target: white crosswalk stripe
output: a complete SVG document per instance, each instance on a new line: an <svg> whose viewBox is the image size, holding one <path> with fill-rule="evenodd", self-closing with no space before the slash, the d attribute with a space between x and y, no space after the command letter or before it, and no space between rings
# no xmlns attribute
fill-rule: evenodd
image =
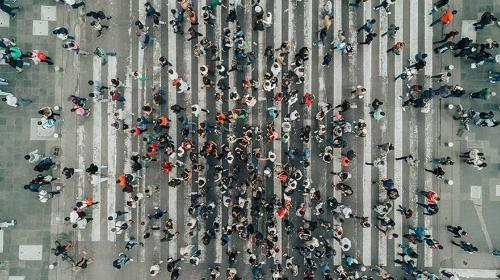
<svg viewBox="0 0 500 280"><path fill-rule="evenodd" d="M179 232L183 229L183 225L178 223L177 214L177 198L178 188L168 188L168 210L170 217L175 225L174 229ZM175 40L177 36L173 32L172 28L168 28L168 59L175 67L177 64L177 48ZM170 106L177 103L177 96L175 92L175 88L172 84L172 81L169 81L167 89L168 105ZM168 249L169 254L172 258L176 258L178 254L177 242L169 242L169 251ZM177 118L173 117L170 130L177 131L178 123ZM168 8L172 9L177 6L175 0L168 0ZM177 137L174 136L173 139L174 146L177 147L178 145ZM172 176L175 176L175 171L174 169Z"/></svg>
<svg viewBox="0 0 500 280"><path fill-rule="evenodd" d="M101 172L103 172L101 166L101 152L102 130L102 102L95 102L92 104L93 110L92 114L93 124L93 130L92 137L93 141L92 150L92 163L98 166L100 170L96 177L97 182L91 185L92 191L92 200L95 202L101 202ZM101 218L100 212L101 208L101 204L98 204L92 208L92 217L93 219L92 224L91 241L96 241L100 240ZM101 68L102 59L94 55L93 60L93 80L97 81L101 81Z"/></svg>
<svg viewBox="0 0 500 280"><path fill-rule="evenodd" d="M363 56L363 84L367 91L364 98L364 102L369 104L363 105L363 114L366 125L368 131L367 135L364 139L363 146L363 158L364 162L372 162L372 157L371 155L373 146L372 139L372 123L370 115L370 111L371 95L374 89L371 85L372 81L371 71L372 65L371 61L372 53L371 45L362 45L357 49L361 49ZM371 220L372 213L371 208L372 173L372 166L364 165L361 161L359 164L363 164L363 215ZM363 228L363 265L371 265L372 240L371 241L372 227L368 228ZM364 5L363 8L362 18L363 24L367 19L371 19L371 9L370 5ZM357 36L362 36L364 41L365 33L361 31L363 34ZM354 30L350 29L350 32L356 34Z"/></svg>
<svg viewBox="0 0 500 280"><path fill-rule="evenodd" d="M116 166L117 154L116 156L117 145L116 130L111 128L114 119L113 112L114 106L113 102L109 101L107 103L107 139L108 143L107 148L108 179L107 184L107 217L112 216L116 210L116 179L117 173ZM107 82L111 82L111 79L115 79L117 74L117 60L114 56L108 58L108 75ZM108 221L107 228L107 235L108 241L114 242L116 239L116 234L110 230L114 225L114 221Z"/></svg>

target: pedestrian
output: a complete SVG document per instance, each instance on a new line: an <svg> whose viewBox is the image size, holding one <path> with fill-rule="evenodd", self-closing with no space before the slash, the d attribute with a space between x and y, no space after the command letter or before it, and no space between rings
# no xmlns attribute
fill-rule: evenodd
<svg viewBox="0 0 500 280"><path fill-rule="evenodd" d="M72 51L76 54L74 55L85 55L89 54L88 52L81 50L78 44L73 40L68 38L70 40L65 41L63 45L62 45L64 49L67 49L68 51Z"/></svg>
<svg viewBox="0 0 500 280"><path fill-rule="evenodd" d="M493 15L494 14L487 11L483 13L480 18L476 23L473 23L473 25L476 31L482 29L484 29L484 27L494 22L496 22L499 20Z"/></svg>
<svg viewBox="0 0 500 280"><path fill-rule="evenodd" d="M77 3L76 0L63 0L66 4L70 5L73 9L79 9L77 8L85 6L85 2L83 1L81 1Z"/></svg>
<svg viewBox="0 0 500 280"><path fill-rule="evenodd" d="M6 96L2 98L2 100L10 106L15 107L21 106L29 104L33 102L31 99L24 98L15 96L11 93L4 92L0 90L0 96Z"/></svg>
<svg viewBox="0 0 500 280"><path fill-rule="evenodd" d="M373 26L376 22L376 19L367 19L363 25L359 28L358 27L357 32L359 32L363 30L368 33L372 33Z"/></svg>
<svg viewBox="0 0 500 280"><path fill-rule="evenodd" d="M3 3L5 2L4 0L0 2L0 10L1 10L9 15L10 17L15 18L18 10L21 8L19 7L12 7Z"/></svg>
<svg viewBox="0 0 500 280"><path fill-rule="evenodd" d="M445 34L444 35L443 39L438 41L433 42L433 44L444 43L448 41L453 41L454 39L459 33L456 29L454 29L449 32Z"/></svg>
<svg viewBox="0 0 500 280"><path fill-rule="evenodd" d="M107 15L102 11L101 10L96 12L95 11L91 11L86 13L85 16L87 17L91 17L95 20L109 20L113 17L109 16L105 16Z"/></svg>
<svg viewBox="0 0 500 280"><path fill-rule="evenodd" d="M414 158L414 155L412 154L408 154L410 155L395 158L395 160L405 160L406 163L410 166L416 166L419 162L419 160Z"/></svg>
<svg viewBox="0 0 500 280"><path fill-rule="evenodd" d="M468 232L467 232L460 226L459 225L457 226L448 225L447 228L448 231L454 234L454 236L452 237L459 238L463 237L468 236Z"/></svg>
<svg viewBox="0 0 500 280"><path fill-rule="evenodd" d="M454 242L456 241L451 241L452 244L457 246L459 247L466 252L467 252L470 254L472 254L478 252L478 248L474 246L469 242L466 242L461 240L460 243Z"/></svg>
<svg viewBox="0 0 500 280"><path fill-rule="evenodd" d="M72 40L76 39L72 36L69 36L69 32L67 28L63 27L56 27L56 28L52 30L52 34L56 35L58 38L64 41L68 39Z"/></svg>
<svg viewBox="0 0 500 280"><path fill-rule="evenodd" d="M150 269L150 276L156 276L160 273L161 269L160 266L163 262L164 261L159 261L159 262L152 265Z"/></svg>
<svg viewBox="0 0 500 280"><path fill-rule="evenodd" d="M405 45L404 42L396 42L391 48L387 50L387 53L391 52L397 55L400 55L401 51L400 51L404 46Z"/></svg>
<svg viewBox="0 0 500 280"><path fill-rule="evenodd" d="M353 0L356 2L353 2L349 3L349 6L356 7L356 8L361 7L363 3L369 1L367 0Z"/></svg>
<svg viewBox="0 0 500 280"><path fill-rule="evenodd" d="M490 83L495 83L500 81L500 72L496 71L497 72L493 71L489 71L489 79Z"/></svg>
<svg viewBox="0 0 500 280"><path fill-rule="evenodd" d="M417 202L416 204L419 206L423 207L425 211L422 213L425 215L433 215L438 213L439 209L439 208L438 204L434 203L430 203L426 204Z"/></svg>
<svg viewBox="0 0 500 280"><path fill-rule="evenodd" d="M169 62L167 58L163 56L162 55L159 59L159 63L162 68L162 69L167 66L168 66L172 67L173 65Z"/></svg>
<svg viewBox="0 0 500 280"><path fill-rule="evenodd" d="M368 34L367 34L364 42L360 42L357 44L364 45L362 44L370 45L373 40L377 35L377 33L370 33Z"/></svg>
<svg viewBox="0 0 500 280"><path fill-rule="evenodd" d="M39 50L31 50L33 51L29 52L26 54L36 65L40 63L41 62L47 63L48 65L52 65L54 64L51 57L47 56L46 54Z"/></svg>
<svg viewBox="0 0 500 280"><path fill-rule="evenodd" d="M440 166L438 166L432 170L430 169L423 169L426 171L432 173L438 178L442 178L444 176L445 172Z"/></svg>
<svg viewBox="0 0 500 280"><path fill-rule="evenodd" d="M440 199L439 195L435 192L431 190L427 191L420 191L419 194L423 195L426 199L428 203L431 203L436 204Z"/></svg>
<svg viewBox="0 0 500 280"><path fill-rule="evenodd" d="M395 209L399 212L407 219L411 218L413 213L414 212L410 209L402 206L403 205L398 205L398 209Z"/></svg>
<svg viewBox="0 0 500 280"><path fill-rule="evenodd" d="M488 88L483 88L482 90L475 92L474 92L470 94L470 98L477 99L489 100L492 97L496 96L496 92L492 91Z"/></svg>
<svg viewBox="0 0 500 280"><path fill-rule="evenodd" d="M198 32L192 27L191 27L187 29L189 30L188 31L190 35L190 38L187 39L187 41L191 41L191 40L195 39L200 36L202 36L204 35Z"/></svg>
<svg viewBox="0 0 500 280"><path fill-rule="evenodd" d="M438 1L434 3L431 11L429 14L430 15L432 15L441 8L445 6L449 3L450 0L438 0Z"/></svg>
<svg viewBox="0 0 500 280"><path fill-rule="evenodd" d="M42 154L39 154L38 149L35 150L24 156L24 159L28 160L28 162L36 165L37 164L41 161L46 158L46 156Z"/></svg>
<svg viewBox="0 0 500 280"><path fill-rule="evenodd" d="M121 252L118 257L118 258L114 260L112 264L114 268L119 269L121 269L123 265L126 265L129 261L133 261L133 259L129 258L125 253Z"/></svg>
<svg viewBox="0 0 500 280"><path fill-rule="evenodd" d="M383 37L387 35L389 38L394 39L397 32L400 28L393 23L392 23L388 26L388 30L380 35Z"/></svg>
<svg viewBox="0 0 500 280"><path fill-rule="evenodd" d="M434 79L438 79L438 82L441 83L448 83L450 78L452 75L453 74L449 71L447 72L443 72L435 75L429 76L429 78Z"/></svg>
<svg viewBox="0 0 500 280"><path fill-rule="evenodd" d="M98 19L93 21L89 24L97 31L97 36L98 38L102 36L102 33L104 29L109 29L109 26L107 25L101 24L101 19Z"/></svg>
<svg viewBox="0 0 500 280"><path fill-rule="evenodd" d="M140 42L141 49L145 49L146 48L150 41L150 36L147 31L141 29L136 31L136 35L138 38L139 44Z"/></svg>
<svg viewBox="0 0 500 280"><path fill-rule="evenodd" d="M384 0L378 5L377 5L372 9L377 10L381 8L384 8L387 13L387 14L391 14L390 9L390 5L392 5L394 4L396 0Z"/></svg>
<svg viewBox="0 0 500 280"><path fill-rule="evenodd" d="M456 10L447 9L442 15L442 16L434 21L430 24L431 27L439 23L443 24L444 25L448 25L453 20L453 16L458 13L457 12Z"/></svg>

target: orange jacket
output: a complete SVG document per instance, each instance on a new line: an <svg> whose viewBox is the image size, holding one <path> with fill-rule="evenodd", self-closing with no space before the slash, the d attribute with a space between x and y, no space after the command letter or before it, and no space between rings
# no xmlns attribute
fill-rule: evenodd
<svg viewBox="0 0 500 280"><path fill-rule="evenodd" d="M448 24L453 20L453 16L452 11L451 9L447 9L443 15L442 15L440 19L442 23L446 25L447 24Z"/></svg>
<svg viewBox="0 0 500 280"><path fill-rule="evenodd" d="M118 183L121 187L125 187L127 184L126 176L124 175L120 175L118 178L119 183L118 181Z"/></svg>
<svg viewBox="0 0 500 280"><path fill-rule="evenodd" d="M159 125L162 126L167 126L169 122L169 119L164 115L163 115L158 119L159 121Z"/></svg>

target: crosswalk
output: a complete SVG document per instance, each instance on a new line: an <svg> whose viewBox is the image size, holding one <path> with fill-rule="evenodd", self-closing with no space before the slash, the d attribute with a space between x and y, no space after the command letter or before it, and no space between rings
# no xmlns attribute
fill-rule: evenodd
<svg viewBox="0 0 500 280"><path fill-rule="evenodd" d="M299 97L305 92L313 93L317 97L312 109L297 103L291 106L279 103L280 117L274 120L276 128L280 128L285 115L297 108L303 117L294 126L295 131L308 124L315 131L321 123L314 119L318 102L328 102L335 106L350 98L352 88L360 84L368 90L363 100L356 100L358 107L352 109L351 120L364 119L370 133L364 138L349 138L350 143L346 149L335 149L336 156L352 147L359 156L353 167L344 170L355 173L351 183L356 193L353 197L343 198L331 186L337 182L329 172L343 170L338 160L329 167L317 156L325 146L312 140L303 147L298 134L291 134L289 144L276 141L270 144L254 141L247 151L260 147L264 155L273 150L277 157L274 165L288 162L287 150L291 147L310 149L310 165L304 174L312 179L314 187L321 190L322 198L333 195L341 202L351 206L356 215L368 217L373 227L360 229L358 222L350 221L344 225L345 234L353 241L352 249L346 253L358 256L364 265L390 266L396 260L408 225L424 225L432 234L432 219L428 216L419 219L416 210L412 221L403 220L397 212L390 215L396 222L395 232L399 237L390 240L375 228L377 221L372 209L374 203L387 199L384 190L375 189L372 182L386 177L393 178L400 195L393 205L405 204L415 208L417 185L432 186L432 176L403 166L402 161L389 160L387 167L378 170L364 164L377 157L376 144L391 142L395 145L394 157L415 152L423 163L432 159L433 113L423 116L424 127L416 129L420 112L401 110L399 97L405 94L406 87L401 80L394 82L392 75L399 74L407 63L419 50L432 54L432 29L426 28L432 18L425 16L421 26L419 20L432 5L430 0L396 2L391 16L383 10L373 11L374 3L365 3L362 8L349 7L345 1L333 0L333 23L324 46L313 46L317 32L323 25L323 20L318 16L325 1L261 0L260 5L273 14L273 25L265 32L253 31L253 10L250 1L243 1L244 7L236 8L250 49L256 53L257 64L246 66L243 73L232 72L226 81L230 88L220 102L213 99L216 90L203 88L199 66L208 64L215 73L215 65L221 63L230 68L233 53L221 53L221 62L211 61L211 55L195 57L192 50L196 40L190 41L174 33L168 24L150 31L154 42L144 50L139 47L132 28L128 29L130 39L118 57L109 57L104 65L101 58L93 57L80 82L79 94L84 97L88 92L86 80L100 80L106 86L111 79L118 77L124 82L125 111L133 113L132 119L139 117L144 104L152 102L151 87L163 87L165 104L157 108L157 114L167 114L171 122L169 131L176 147L185 139L177 132L182 126L169 107L176 103L188 109L186 115L191 122L214 122L215 111L227 111L235 107L235 102L227 98L230 91L241 91L241 79L261 80L271 65L265 65L264 49L268 46L278 49L283 41L288 41L291 50L288 59L288 71L294 55L303 46L307 46L311 51L303 87L299 91ZM76 130L77 139L76 148L78 156L74 165L83 170L91 163L108 167L101 169L97 184L89 184L84 172L76 175L76 199L81 200L90 197L99 203L90 210L93 220L85 230L78 231L78 242L110 242L123 243L131 236L145 242L145 246L138 249L140 262L178 257L182 247L193 245L202 251L201 257L202 263L225 263L227 251L238 250L244 253L247 248L257 249L253 240L243 241L233 234L227 247L220 243L221 232L208 246L202 244L203 233L212 226L200 220L200 230L192 236L188 234L185 226L190 216L188 212L190 193L198 190L197 179L204 176L211 185L209 198L218 200L216 210L222 226L234 223L230 208L221 205L222 193L213 185L212 172L208 167L178 188L169 188L166 183L170 179L179 177L183 168L177 168L170 174L160 174L159 163L149 162L147 168L139 172L138 190L143 192L149 185L158 185L160 191L151 198L144 198L136 209L126 204L131 198L130 194L124 194L115 186L118 174L132 173L130 158L134 152L145 153L145 148L140 136L132 137L128 131L112 127L116 104L110 100L106 102L91 102L91 116L79 120ZM161 242L160 232L153 232L151 239L143 240L143 235L149 229L140 222L148 223L146 215L156 206L166 209L179 234L178 238L166 243ZM251 94L259 100L256 106L249 109L249 124L265 131L268 120L267 108L273 105L272 96L262 90L251 90ZM365 19L377 18L377 33L382 34L392 22L401 28L394 39L378 36L372 45L356 45L363 37L356 30ZM226 22L227 8L219 6L216 9L215 30L202 23L196 29L220 48L223 27L235 31L236 23ZM348 58L335 49L331 67L324 67L320 64L338 30L343 30L354 47L354 55ZM190 92L179 94L157 62L160 56L167 57L181 77L192 86ZM297 237L285 235L281 222L277 226L280 251L273 262L282 263L281 253L298 255L292 248L297 244ZM112 232L115 222L106 218L118 210L126 211L125 220L134 220L126 234L118 235ZM374 98L383 100L387 115L383 121L371 120L370 105ZM274 194L281 199L283 195L279 179L275 175L271 180L264 179L267 198ZM163 17L170 16L169 11L178 8L175 0L164 1L154 0L153 4ZM129 0L130 16L148 24L142 3ZM227 133L220 135L194 138L193 143L198 151L207 139L226 144ZM403 41L408 44L399 57L385 51L398 41ZM424 266L433 266L433 252L424 245L418 245L424 252ZM209 109L211 114L201 113L198 118L191 116L190 108L193 103ZM302 202L311 207L310 197L299 194L293 197L295 206ZM341 264L339 243L329 236L329 241L339 253L334 257L333 264ZM255 223L260 231L266 231L263 221L248 214L249 221ZM200 21L203 16L202 7L211 1L194 2ZM131 79L131 74L134 70L148 77L145 81ZM432 55L429 56L425 74L432 74ZM296 224L301 223L291 208L289 218ZM261 172L270 162L256 161ZM239 123L230 127L230 134L242 127ZM402 17L406 9L412 10L409 18ZM308 208L305 219L315 218ZM333 125L324 119L323 123L330 129ZM246 196L251 202L251 190ZM187 167L191 161L185 156ZM421 144L425 148L419 153ZM116 250L121 250L121 243Z"/></svg>

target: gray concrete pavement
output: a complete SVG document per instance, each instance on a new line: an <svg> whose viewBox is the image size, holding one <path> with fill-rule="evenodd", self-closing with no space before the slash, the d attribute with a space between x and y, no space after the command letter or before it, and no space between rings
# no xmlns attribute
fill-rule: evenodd
<svg viewBox="0 0 500 280"><path fill-rule="evenodd" d="M418 269L438 272L440 268L455 269L476 279L494 272L500 263L488 252L500 243L495 215L498 211L498 146L495 139L497 129L473 127L464 137L456 136L458 125L445 107L450 101L481 110L498 110L498 100L476 101L463 97L459 100L434 98L430 113L424 114L413 108L402 111L399 97L407 92L406 83L392 80L419 50L429 54L427 67L412 83L432 86L425 76L440 72L449 64L456 66L450 84L461 84L468 93L488 86L498 91L498 86L487 83L487 71L494 69L493 65L470 71L468 63L448 54L432 55L432 41L453 28L467 34L469 21L476 19L481 11L490 10L498 13L498 3L492 0L468 1L453 1L451 6L460 10L451 26L429 28L431 1L398 1L392 8L392 15L371 9L378 3L370 2L359 8L348 7L347 1L335 0L333 24L329 31L327 43L336 39L336 31L343 29L354 48L353 58L335 52L331 67L319 66L328 46L313 46L317 31L324 25L319 15L323 1L260 1L263 8L273 13L273 26L264 32L252 30L255 17L249 0L237 9L239 21L249 48L256 53L256 63L245 67L243 72L234 72L226 81L230 88L220 101L215 101L215 88L203 89L198 66L206 64L213 70L218 63L211 60L211 55L195 57L192 49L200 40L185 41L187 37L174 34L170 25L151 28L152 43L144 50L138 46L134 23L137 18L151 27L150 19L146 19L142 1L88 1L84 11L57 4L57 21L47 21L47 27L66 26L84 51L100 47L118 53L104 64L97 57L73 55L60 47L61 41L53 37L28 35L35 20L44 18L41 5L54 5L52 1L31 1L10 24L9 34L15 34L22 49L45 48L64 71L56 72L44 65L16 74L4 64L2 76L13 82L4 90L34 96L35 102L27 108L2 107L1 128L9 137L2 140L3 159L0 177L6 186L0 207L2 217L17 217L19 225L4 232L4 251L1 256L8 260L5 270L12 276L22 276L31 279L143 279L154 262L178 257L181 248L191 243L202 250L202 264L198 267L182 263L182 279L207 277L209 267L219 263L225 272L228 249L242 252L236 267L242 279L252 279L245 250L250 247L269 268L275 261L285 263L280 257L267 259L255 244L232 235L227 246L220 246L220 234L206 246L201 243L202 234L217 219L224 226L232 222L231 210L217 202L217 218L211 216L192 237L187 232L189 193L198 191L197 177L206 177L210 188L205 201L221 202L222 194L214 184L214 168L207 168L176 189L167 187L168 180L181 175L183 168L176 168L171 174L161 174L158 162L146 163L136 190L142 193L151 186L159 186L160 191L133 208L125 203L132 198L120 190L115 183L117 176L131 171L129 156L136 152L145 153L146 146L139 137L131 137L128 131L112 129L114 102L92 103L90 117L77 116L69 111L71 103L66 100L70 94L88 97L90 79L101 80L105 86L116 76L124 83L125 109L139 116L143 105L152 102L151 87L162 86L166 103L156 107L155 117L166 113L172 121L170 132L177 147L186 138L180 134L181 124L168 107L177 103L187 108L196 103L212 112L195 117L186 114L192 122L214 121L215 112L244 107L227 98L230 91L246 92L240 87L242 79L262 80L262 75L270 69L263 54L267 45L277 49L287 39L291 47L289 62L303 45L311 49L304 85L293 85L300 93L311 92L317 97L310 110L298 102L290 107L279 103L280 117L274 122L278 128L285 116L297 108L302 116L295 124L288 143L253 141L246 150L261 148L263 155L272 150L277 153L277 164L289 161L285 153L291 146L299 149L310 148L311 165L303 172L321 192L322 198L334 196L353 209L354 214L369 217L372 227L363 229L354 218L343 223L344 234L352 241L352 249L344 253L355 257L366 266L382 265L398 279L406 277L394 263L409 226L423 226L446 247L441 251L430 250L424 243L416 245ZM348 145L342 152L352 149L359 155L353 165L345 169L353 174L350 184L356 193L344 199L331 186L338 181L328 172L341 170L340 161L327 165L317 156L327 144L313 141L303 145L296 131L308 124L316 131L320 123L314 117L320 100L335 105L350 97L350 90L360 83L368 89L365 99L353 101L357 106L346 113L346 120L365 119L369 130L366 139L347 135ZM92 187L84 173L76 173L70 180L63 180L64 190L60 198L53 201L50 210L48 204L41 204L19 187L36 175L21 156L35 148L49 153L54 145L62 147L61 167L86 168L91 162L108 166L102 173L108 180ZM438 216L424 216L420 208L409 221L391 213L399 238L389 239L375 228L378 220L370 208L385 197L385 192L373 186L371 182L382 178L393 178L401 196L394 204L404 204L416 210L416 202L424 202L416 190L433 189L442 195L441 208ZM56 130L62 133L62 138L45 142L29 140L29 116L35 118L38 107L51 104L62 105L65 123ZM76 257L85 252L95 260L85 271L73 272L70 265L49 254L48 247L56 240L71 240L76 244L70 253ZM228 127L234 135L240 135L245 123L263 129L269 120L265 110L273 105L271 95L261 90L250 90L259 101L250 111L249 121L240 121ZM152 230L146 216L155 206L165 208L180 234L174 241L161 242L161 232ZM64 222L75 202L89 197L100 203L87 212L95 219L84 230L76 230ZM448 224L460 224L470 231L469 239L481 252L470 256L447 242L451 239L444 226ZM224 28L235 28L237 24L224 21L229 11L223 7L216 7L215 29L200 23L197 30L219 47ZM456 183L450 187L424 171L431 158L451 155L457 161L454 166L445 168L447 177ZM191 86L191 93L177 94L166 72L156 64L160 56L168 57L174 68ZM81 14L91 10L102 10L111 15L110 28L99 39ZM485 151L489 167L479 171L458 161L458 153L472 148ZM132 235L146 246L132 249L128 254L135 260L117 272L110 264L124 249L126 241ZM389 157L387 167L379 169L364 165L378 156L377 144L393 142L396 150ZM295 234L287 235L280 223L278 228L280 251L301 259L295 247L300 241ZM134 221L126 233L118 235L109 230L115 225L106 218L117 210L130 211L124 219ZM377 19L374 29L379 35L370 46L356 45L365 38L355 30L368 18ZM43 244L42 261L21 261L18 256L19 245ZM175 0L163 1L151 1L165 22L171 19L170 9L178 8ZM376 98L384 102L385 119L377 121L369 117L370 103ZM268 202L274 194L283 195L278 178L263 178ZM206 140L225 143L228 132L218 135L209 134L205 139L192 134L193 145L199 150ZM393 157L414 153L420 161L419 167L410 167ZM489 37L498 38L498 27L490 27L475 34L478 43ZM394 40L379 36L392 22L401 28ZM338 251L330 266L345 265L337 242L329 234L327 238ZM308 196L296 191L292 197L293 204L315 205ZM407 43L399 57L385 52L398 40ZM247 215L260 232L266 230L265 219ZM221 62L228 68L234 55L230 52L221 54ZM144 81L134 81L129 74L136 70L149 78ZM199 17L208 1L192 1ZM254 160L260 172L272 162ZM293 223L298 226L302 218L289 214ZM322 123L332 130L332 116ZM48 271L48 264L58 261L56 269ZM336 222L331 215L322 215L323 220ZM222 167L231 171L235 168L223 161ZM444 146L450 140L456 144L452 149ZM317 219L308 208L306 218ZM151 232L151 238L143 239L145 232ZM207 166L212 165L218 162L209 158ZM289 159L298 166L300 158ZM282 71L292 70L289 63ZM184 157L188 167L192 161ZM25 116L15 115L22 110ZM10 152L17 143L16 152Z"/></svg>

